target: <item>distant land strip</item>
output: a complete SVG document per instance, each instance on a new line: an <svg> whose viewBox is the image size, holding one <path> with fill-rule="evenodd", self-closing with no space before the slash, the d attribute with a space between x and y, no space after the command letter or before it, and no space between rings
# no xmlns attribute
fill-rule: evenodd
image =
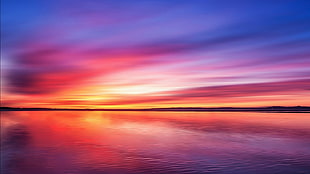
<svg viewBox="0 0 310 174"><path fill-rule="evenodd" d="M2 111L169 111L196 112L268 112L289 113L310 113L310 107L306 106L282 107L284 106L273 106L269 107L218 107L214 108L194 107L182 107L160 108L156 108L134 109L81 109L59 108L24 108L4 107L0 107L1 112Z"/></svg>

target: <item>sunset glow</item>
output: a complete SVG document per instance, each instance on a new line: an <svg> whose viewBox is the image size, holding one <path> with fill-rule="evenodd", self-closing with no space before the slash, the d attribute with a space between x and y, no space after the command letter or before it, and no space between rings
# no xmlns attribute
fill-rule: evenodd
<svg viewBox="0 0 310 174"><path fill-rule="evenodd" d="M26 1L2 0L1 8L1 106L8 107L88 108L143 108L166 107L239 107L280 106L306 106L310 104L310 1L241 1L237 3L228 0L222 1L197 0L192 1L158 0L113 1L51 0L42 1L36 0Z"/></svg>

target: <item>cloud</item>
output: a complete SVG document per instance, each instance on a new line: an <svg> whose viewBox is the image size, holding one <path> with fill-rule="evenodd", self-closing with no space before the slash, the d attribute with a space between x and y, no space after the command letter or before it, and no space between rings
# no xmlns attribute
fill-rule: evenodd
<svg viewBox="0 0 310 174"><path fill-rule="evenodd" d="M274 82L245 84L216 86L207 87L187 88L189 89L171 91L154 94L150 96L129 96L126 98L134 98L132 99L122 99L114 101L106 102L101 102L97 104L102 105L115 105L138 104L148 104L166 102L172 101L179 102L184 104L193 103L197 103L212 104L213 101L217 100L224 101L228 99L233 99L237 102L240 98L245 97L260 97L261 96L294 95L301 92L306 92L306 93L310 91L310 79L303 79L301 80L297 80Z"/></svg>

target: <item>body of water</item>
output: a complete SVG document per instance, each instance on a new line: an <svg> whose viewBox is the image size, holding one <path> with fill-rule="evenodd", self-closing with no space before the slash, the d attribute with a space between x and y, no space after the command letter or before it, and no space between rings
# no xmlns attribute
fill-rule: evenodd
<svg viewBox="0 0 310 174"><path fill-rule="evenodd" d="M244 112L148 112L64 111L3 111L1 115L1 174L142 174L161 173L181 174L185 173L238 174L281 174L310 173L310 113L266 113Z"/></svg>

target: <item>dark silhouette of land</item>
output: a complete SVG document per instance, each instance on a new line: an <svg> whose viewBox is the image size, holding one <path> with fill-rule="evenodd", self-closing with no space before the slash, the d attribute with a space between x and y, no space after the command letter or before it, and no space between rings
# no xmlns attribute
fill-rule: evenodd
<svg viewBox="0 0 310 174"><path fill-rule="evenodd" d="M3 111L180 111L185 112L183 111L192 112L279 112L283 113L287 112L294 113L310 113L310 107L306 106L295 106L291 107L277 106L272 106L270 107L215 107L211 108L197 107L182 107L160 108L156 108L134 109L81 109L59 108L21 108L5 107L1 107L0 110Z"/></svg>

